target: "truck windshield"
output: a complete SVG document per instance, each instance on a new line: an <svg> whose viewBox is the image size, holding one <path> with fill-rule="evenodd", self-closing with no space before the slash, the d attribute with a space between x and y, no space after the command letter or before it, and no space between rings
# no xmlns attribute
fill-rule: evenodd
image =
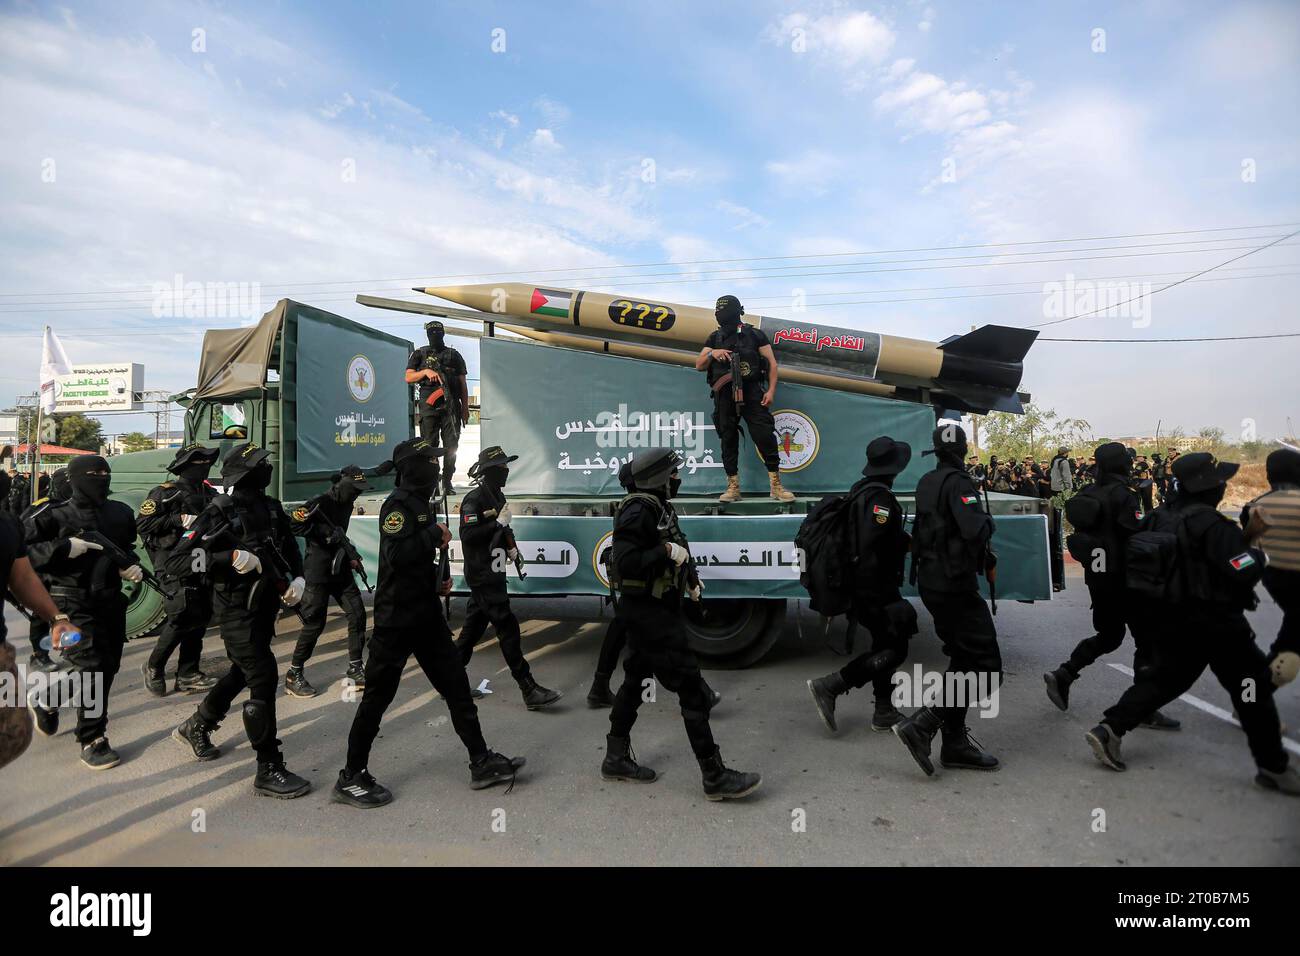
<svg viewBox="0 0 1300 956"><path fill-rule="evenodd" d="M247 431L244 406L240 404L228 404L220 405L214 404L211 408L208 439L212 440L221 439L247 439Z"/></svg>

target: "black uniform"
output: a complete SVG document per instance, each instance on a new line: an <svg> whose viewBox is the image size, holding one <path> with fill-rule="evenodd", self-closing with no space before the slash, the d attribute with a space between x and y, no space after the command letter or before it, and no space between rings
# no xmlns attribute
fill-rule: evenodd
<svg viewBox="0 0 1300 956"><path fill-rule="evenodd" d="M84 746L106 736L109 692L120 665L126 630L126 603L118 570L101 551L91 551L70 559L70 539L89 531L98 531L125 552L132 555L137 533L133 512L125 503L108 500L96 501L77 490L68 501L47 504L29 512L23 526L31 565L48 581L50 596L82 634L82 641L63 652L64 661L75 671L95 675L102 681L102 704L97 715L90 714L84 705L79 707L75 737Z"/></svg>
<svg viewBox="0 0 1300 956"><path fill-rule="evenodd" d="M232 666L198 706L198 715L210 729L224 720L236 696L246 688L250 696L243 708L244 725L261 765L284 763L276 734L275 693L278 680L277 666L271 645L282 600L274 581L302 577L302 559L281 502L257 488L236 485L228 500L233 515L212 506L184 533L168 559L167 572L177 576L200 559L212 584L214 605L226 654ZM262 567L261 571L239 574L232 564L235 550L255 552ZM206 540L205 536L217 532L224 525L227 529Z"/></svg>
<svg viewBox="0 0 1300 956"><path fill-rule="evenodd" d="M666 554L665 541L686 545L671 502L642 492L624 499L614 520L612 566L616 579L616 614L627 631L628 653L624 661L625 680L617 692L611 713L611 737L628 738L643 699L644 682L651 677L678 696L682 717L692 749L699 760L707 759L717 751L707 716L711 707L695 656L689 646L679 607L683 593L683 573Z"/></svg>
<svg viewBox="0 0 1300 956"><path fill-rule="evenodd" d="M948 672L1001 674L1002 664L994 623L988 606L978 590L978 579L994 529L992 518L983 510L977 485L962 469L941 460L937 468L921 477L916 491L915 566L921 601L934 619L935 630L949 659ZM947 728L954 730L964 725L966 706L934 708Z"/></svg>
<svg viewBox="0 0 1300 956"><path fill-rule="evenodd" d="M177 678L198 675L202 641L213 614L211 587L204 575L187 566L178 577L167 569L168 558L186 530L185 523L196 519L216 496L215 490L202 481L175 480L166 482L152 489L142 503L136 521L144 545L169 597L163 598L167 617L148 662L149 670L160 675L173 652L178 650Z"/></svg>
<svg viewBox="0 0 1300 956"><path fill-rule="evenodd" d="M1158 508L1143 520L1140 531L1174 532L1181 520L1182 530L1179 558L1186 568L1187 594L1175 602L1160 602L1146 619L1152 623L1155 642L1152 667L1137 675L1136 683L1105 713L1104 724L1119 736L1139 725L1147 714L1175 699L1189 689L1208 666L1231 697L1257 765L1278 774L1286 770L1288 760L1281 741L1279 720L1273 699L1273 687L1265 655L1257 646L1244 612L1256 607L1255 589L1266 563L1261 550L1247 546L1242 529L1211 505L1182 494L1176 503ZM1242 695L1247 681L1253 682L1254 695Z"/></svg>
<svg viewBox="0 0 1300 956"><path fill-rule="evenodd" d="M707 374L714 401L713 422L719 436L724 470L728 476L738 475L739 428L742 415L750 438L754 443L768 472L778 472L779 466L774 418L770 409L761 404L765 389L765 374L760 349L771 344L764 331L747 324L739 323L726 329L720 328L708 335L705 346L712 349L726 349L739 354L743 383L743 406L739 413L732 397L732 385L720 383L731 371L729 363L714 361L709 364Z"/></svg>
<svg viewBox="0 0 1300 956"><path fill-rule="evenodd" d="M38 615L34 615L29 624L29 637L33 665L46 669L54 667L46 651L41 646L41 642L51 634L51 626ZM71 490L67 483L66 470L60 469L63 474L61 481L52 481L50 487L50 496L33 502L18 519L20 524L26 520L29 515L49 504L65 501L71 496ZM42 577L42 581L48 589L49 581Z"/></svg>
<svg viewBox="0 0 1300 956"><path fill-rule="evenodd" d="M348 738L347 772L356 774L367 768L370 751L384 713L394 698L407 660L413 654L427 678L447 704L454 729L474 761L488 753L468 680L439 601L439 554L442 536L427 494L416 494L399 487L386 499L380 513L379 567L374 606L375 625L365 670L366 687Z"/></svg>
<svg viewBox="0 0 1300 956"><path fill-rule="evenodd" d="M361 662L367 625L366 611L349 560L335 561L346 537L352 511L352 500L344 501L332 490L311 499L291 513L292 532L307 542L304 570L306 585L301 607L304 623L291 660L292 668L302 668L311 656L325 624L330 598L334 599L344 611L348 624L348 662Z"/></svg>
<svg viewBox="0 0 1300 956"><path fill-rule="evenodd" d="M464 359L456 349L445 345L441 348L430 345L417 348L410 357L407 368L415 371L431 369L439 373L442 378L442 384L424 380L419 383L418 400L420 437L438 441L446 452L442 472L448 484L455 472L458 441L462 423L460 404L462 398L458 392L459 380L467 376L467 367ZM453 390L453 395L437 394L447 389Z"/></svg>

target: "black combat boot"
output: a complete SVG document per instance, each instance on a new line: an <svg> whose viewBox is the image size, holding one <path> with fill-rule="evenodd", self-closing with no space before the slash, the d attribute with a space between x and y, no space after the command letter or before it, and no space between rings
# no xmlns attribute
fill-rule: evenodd
<svg viewBox="0 0 1300 956"><path fill-rule="evenodd" d="M522 757L508 758L490 750L470 763L471 777L471 788L477 790L486 788L509 779L510 785L507 791L513 788L516 772L526 764L526 758Z"/></svg>
<svg viewBox="0 0 1300 956"><path fill-rule="evenodd" d="M630 747L630 738L607 735L607 753L602 763L601 772L603 779L644 783L652 782L657 779L657 773L652 769L638 764Z"/></svg>
<svg viewBox="0 0 1300 956"><path fill-rule="evenodd" d="M983 751L970 735L968 727L946 727L942 728L942 742L940 756L940 762L944 767L954 769L969 769L987 771L996 771L1001 768L997 758Z"/></svg>
<svg viewBox="0 0 1300 956"><path fill-rule="evenodd" d="M882 701L876 700L871 723L872 732L890 732L895 725L904 719L903 714L895 708L889 700Z"/></svg>
<svg viewBox="0 0 1300 956"><path fill-rule="evenodd" d="M196 758L201 761L215 760L220 754L220 749L210 741L210 733L218 729L219 724L209 724L196 712L172 731L172 738L191 747Z"/></svg>
<svg viewBox="0 0 1300 956"><path fill-rule="evenodd" d="M521 691L527 710L534 710L551 704L561 699L563 695L559 692L541 686L530 675L522 678L517 678L517 682Z"/></svg>
<svg viewBox="0 0 1300 956"><path fill-rule="evenodd" d="M1077 676L1069 671L1064 665L1042 675L1046 685L1046 692L1049 699L1059 710L1064 711L1068 710L1069 702L1069 688Z"/></svg>
<svg viewBox="0 0 1300 956"><path fill-rule="evenodd" d="M1143 728L1171 731L1176 731L1181 729L1181 722L1175 719L1168 717L1158 710L1156 710L1146 717L1140 724Z"/></svg>
<svg viewBox="0 0 1300 956"><path fill-rule="evenodd" d="M291 666L286 673L284 681L285 690L291 696L302 698L310 698L317 695L317 690L306 680L304 668L296 668Z"/></svg>
<svg viewBox="0 0 1300 956"><path fill-rule="evenodd" d="M179 693L190 694L205 693L213 688L218 682L216 678L200 671L196 671L192 673L183 675L178 673L174 685L174 690Z"/></svg>
<svg viewBox="0 0 1300 956"><path fill-rule="evenodd" d="M699 758L705 795L709 801L718 801L743 798L754 792L761 785L761 776L756 773L748 773L731 770L724 765L719 749L715 747L713 754L706 758Z"/></svg>
<svg viewBox="0 0 1300 956"><path fill-rule="evenodd" d="M836 697L848 693L849 688L840 673L836 671L824 677L806 681L806 683L821 720L831 733L836 733L838 729L835 718Z"/></svg>
<svg viewBox="0 0 1300 956"><path fill-rule="evenodd" d="M613 707L615 697L609 685L611 675L598 672L593 676L592 684L586 699L587 704L590 709Z"/></svg>
<svg viewBox="0 0 1300 956"><path fill-rule="evenodd" d="M28 706L33 718L36 731L46 737L51 737L57 734L59 727L59 713L57 709L42 706L37 694L34 690L28 697Z"/></svg>
<svg viewBox="0 0 1300 956"><path fill-rule="evenodd" d="M1098 725L1086 734L1086 738L1098 760L1111 769L1118 771L1126 771L1126 765L1121 756L1121 737L1115 734L1103 723Z"/></svg>
<svg viewBox="0 0 1300 956"><path fill-rule="evenodd" d="M893 732L907 748L913 758L926 774L932 776L935 771L930 757L932 740L940 728L940 718L930 707L922 707L911 716L905 717L891 728Z"/></svg>
<svg viewBox="0 0 1300 956"><path fill-rule="evenodd" d="M344 678L351 681L355 689L364 689L366 685L365 678L365 671L362 661L350 661Z"/></svg>
<svg viewBox="0 0 1300 956"><path fill-rule="evenodd" d="M340 773L331 795L332 802L343 803L357 808L366 809L376 808L390 803L393 798L391 791L377 782L366 769L350 774L345 768Z"/></svg>
<svg viewBox="0 0 1300 956"><path fill-rule="evenodd" d="M110 745L106 736L102 736L89 743L82 746L80 759L83 764L93 770L105 770L117 766L120 762L120 756Z"/></svg>
<svg viewBox="0 0 1300 956"><path fill-rule="evenodd" d="M141 664L141 672L146 690L154 696L161 697L167 694L166 678L162 669L156 670L150 667L148 660Z"/></svg>
<svg viewBox="0 0 1300 956"><path fill-rule="evenodd" d="M254 783L254 792L261 795L282 799L293 799L306 794L311 788L310 782L288 770L282 760L258 762L258 768Z"/></svg>

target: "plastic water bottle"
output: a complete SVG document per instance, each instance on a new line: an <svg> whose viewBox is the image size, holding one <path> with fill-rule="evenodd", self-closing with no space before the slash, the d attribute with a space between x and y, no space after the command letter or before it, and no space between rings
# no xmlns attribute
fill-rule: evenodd
<svg viewBox="0 0 1300 956"><path fill-rule="evenodd" d="M62 643L59 650L67 650L79 643L83 637L79 630L65 632L62 639ZM52 635L46 634L39 642L41 649L47 651L53 649Z"/></svg>

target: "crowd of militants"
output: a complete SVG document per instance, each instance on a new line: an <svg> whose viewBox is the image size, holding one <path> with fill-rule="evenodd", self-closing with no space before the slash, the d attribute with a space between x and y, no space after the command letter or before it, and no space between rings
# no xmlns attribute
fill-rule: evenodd
<svg viewBox="0 0 1300 956"><path fill-rule="evenodd" d="M1069 494L1096 480L1097 468L1095 458L1073 457L1066 448L1060 448L1051 461L1036 460L1027 454L1021 461L1003 460L992 454L987 463L981 462L978 456L972 455L967 459L967 470L987 491L1050 499L1059 494ZM1130 447L1128 451L1133 463L1131 475L1145 514L1169 496L1172 484L1172 465L1179 455L1178 449L1170 448L1164 457L1158 451L1149 457Z"/></svg>

